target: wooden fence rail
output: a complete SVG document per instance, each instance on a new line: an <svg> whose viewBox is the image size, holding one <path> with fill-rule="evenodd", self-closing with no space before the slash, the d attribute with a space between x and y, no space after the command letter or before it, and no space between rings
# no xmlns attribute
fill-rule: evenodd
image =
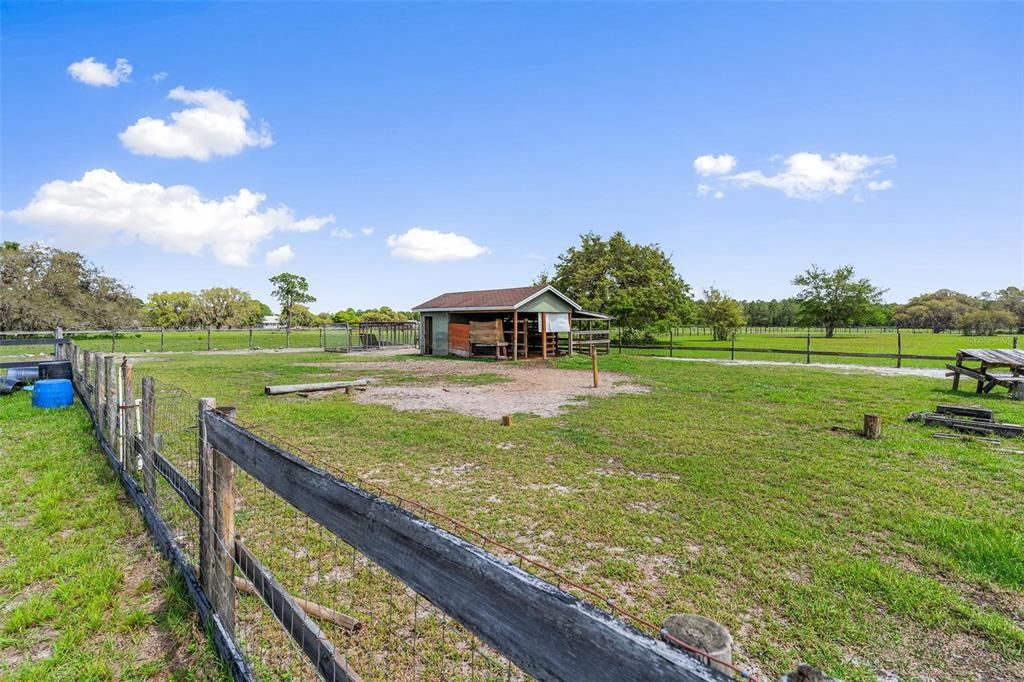
<svg viewBox="0 0 1024 682"><path fill-rule="evenodd" d="M100 448L145 519L157 544L180 574L218 650L236 680L255 680L252 667L235 637L235 600L238 589L258 596L320 678L359 681L358 673L312 619L334 611L290 595L252 552L234 535L235 466L265 487L455 620L525 673L540 679L585 679L597 682L635 679L692 682L720 682L731 678L672 646L644 634L565 591L363 489L329 474L234 423L232 408L217 409L212 399L199 400L191 430L198 430L199 481L195 484L163 453L155 380L143 377L141 406L131 397L132 367L108 355L85 351L70 343L58 346L58 356L71 361L74 386L92 421ZM156 496L157 478L168 485L199 521L198 568L179 545L175 530L162 515ZM139 459L143 462L139 479L135 476Z"/></svg>
<svg viewBox="0 0 1024 682"><path fill-rule="evenodd" d="M211 447L226 456L255 479L433 603L528 674L541 679L585 679L597 682L635 679L709 682L730 679L672 647L645 635L591 605L525 571L375 495L335 477L255 435L215 411L203 412L204 433Z"/></svg>

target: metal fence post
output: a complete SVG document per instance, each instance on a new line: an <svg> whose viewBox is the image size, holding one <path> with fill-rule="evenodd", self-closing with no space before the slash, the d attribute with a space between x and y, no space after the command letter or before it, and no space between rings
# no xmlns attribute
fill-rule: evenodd
<svg viewBox="0 0 1024 682"><path fill-rule="evenodd" d="M199 402L198 419L199 445L200 541L200 580L214 610L229 633L234 633L234 591L232 562L234 534L234 500L233 469L230 460L216 452L207 441L206 428L206 418L217 407L214 398L202 398Z"/></svg>

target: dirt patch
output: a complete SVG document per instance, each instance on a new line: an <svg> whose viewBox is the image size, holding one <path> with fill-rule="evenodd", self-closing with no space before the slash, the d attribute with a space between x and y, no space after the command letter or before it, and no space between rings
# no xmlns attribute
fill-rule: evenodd
<svg viewBox="0 0 1024 682"><path fill-rule="evenodd" d="M22 664L30 662L35 662L53 656L53 647L59 637L59 632L49 627L41 627L39 628L32 628L20 635L21 641L20 646L6 646L0 649L0 671L10 671Z"/></svg>
<svg viewBox="0 0 1024 682"><path fill-rule="evenodd" d="M358 402L389 405L399 410L445 410L490 419L518 413L526 413L548 418L562 414L568 406L580 404L590 397L644 393L648 388L630 382L627 376L609 372L601 373L600 388L592 388L592 377L589 371L557 369L546 365L536 364L513 365L452 360L430 361L378 361L331 363L318 363L314 366L343 370L348 374L386 370L394 370L426 380L407 385L380 386L372 384L353 398ZM477 385L450 380L453 375L458 377L477 375L497 375L502 381ZM428 381L432 376L437 382Z"/></svg>

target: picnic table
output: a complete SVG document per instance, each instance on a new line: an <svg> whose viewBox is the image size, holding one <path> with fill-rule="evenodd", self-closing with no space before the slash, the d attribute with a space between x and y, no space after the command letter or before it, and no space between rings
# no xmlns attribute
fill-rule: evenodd
<svg viewBox="0 0 1024 682"><path fill-rule="evenodd" d="M976 393L989 393L996 385L1008 388L1012 399L1024 399L1024 351L1016 349L960 349L956 355L956 364L946 365L953 377L953 390L958 390L961 375L977 381ZM980 363L976 366L965 366L965 362ZM995 369L1004 369L1009 371L996 372Z"/></svg>

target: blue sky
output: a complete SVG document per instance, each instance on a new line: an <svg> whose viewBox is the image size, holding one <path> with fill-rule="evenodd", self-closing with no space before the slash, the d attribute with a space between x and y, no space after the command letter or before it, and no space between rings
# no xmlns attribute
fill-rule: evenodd
<svg viewBox="0 0 1024 682"><path fill-rule="evenodd" d="M586 231L624 231L632 240L661 243L695 291L714 285L742 298L790 296L792 277L813 262L829 267L850 263L898 300L943 286L976 293L1024 281L1024 4L383 4L3 3L2 8L2 238L77 248L139 293L231 285L269 299L268 277L283 269L307 276L319 310L386 305L405 309L442 291L525 285Z"/></svg>

